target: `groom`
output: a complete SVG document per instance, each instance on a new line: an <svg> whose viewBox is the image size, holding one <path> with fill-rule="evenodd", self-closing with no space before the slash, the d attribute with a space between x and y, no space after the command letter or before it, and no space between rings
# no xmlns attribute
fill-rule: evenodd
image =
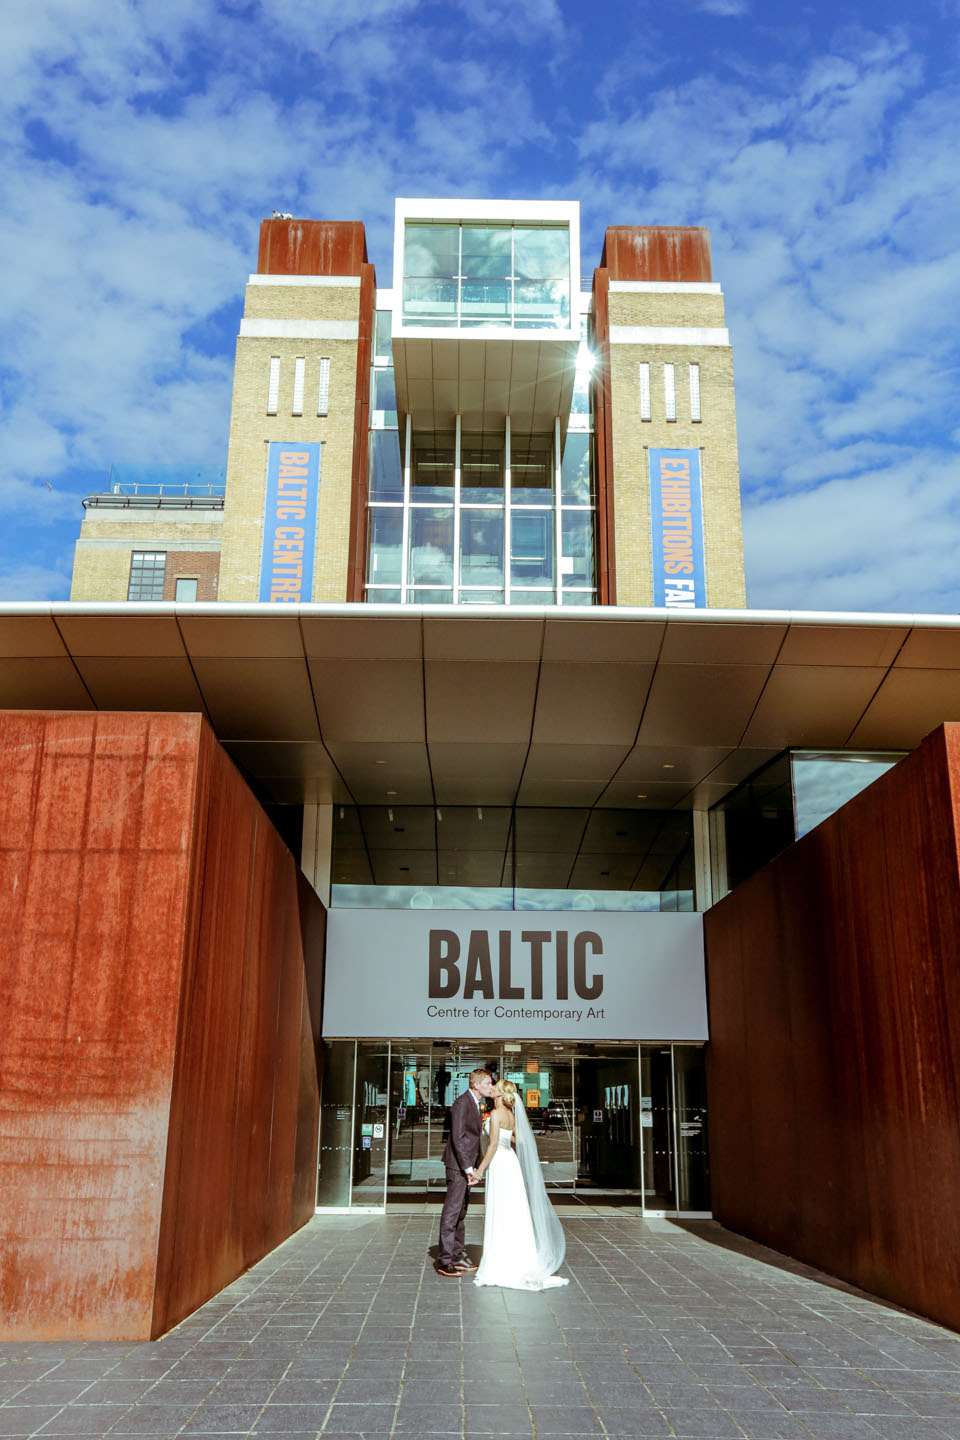
<svg viewBox="0 0 960 1440"><path fill-rule="evenodd" d="M465 1219L470 1189L475 1182L475 1169L481 1159L482 1141L481 1101L491 1094L494 1079L487 1069L475 1069L469 1075L469 1089L460 1095L451 1108L450 1135L442 1156L446 1171L446 1193L441 1215L438 1273L451 1279L477 1269L465 1251Z"/></svg>

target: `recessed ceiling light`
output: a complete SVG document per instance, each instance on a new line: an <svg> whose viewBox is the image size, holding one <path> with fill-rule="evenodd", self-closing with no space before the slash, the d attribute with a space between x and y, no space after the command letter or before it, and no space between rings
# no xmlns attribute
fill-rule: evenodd
<svg viewBox="0 0 960 1440"><path fill-rule="evenodd" d="M384 765L388 762L382 759L379 759L372 762L376 765Z"/></svg>
<svg viewBox="0 0 960 1440"><path fill-rule="evenodd" d="M394 789L390 789L392 790L387 790L386 794L389 796L396 796L398 792Z"/></svg>
<svg viewBox="0 0 960 1440"><path fill-rule="evenodd" d="M671 769L675 768L675 764L666 761L663 765L663 769Z"/></svg>
<svg viewBox="0 0 960 1440"><path fill-rule="evenodd" d="M647 798L646 793L637 793L636 798L643 799Z"/></svg>

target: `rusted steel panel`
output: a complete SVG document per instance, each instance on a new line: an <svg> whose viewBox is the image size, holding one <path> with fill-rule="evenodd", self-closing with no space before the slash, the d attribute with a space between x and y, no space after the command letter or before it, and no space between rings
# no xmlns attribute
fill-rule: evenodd
<svg viewBox="0 0 960 1440"><path fill-rule="evenodd" d="M361 280L352 473L347 589L346 601L357 602L363 601L366 570L370 373L374 333L376 297L375 271L373 265L364 265Z"/></svg>
<svg viewBox="0 0 960 1440"><path fill-rule="evenodd" d="M145 1339L168 1328L310 1218L315 1190L318 1099L308 988L319 988L325 916L313 892L299 895L296 863L199 715L0 713L0 996L3 1036L0 1067L0 1339Z"/></svg>
<svg viewBox="0 0 960 1440"><path fill-rule="evenodd" d="M609 279L616 281L684 282L710 282L712 278L711 251L709 230L702 226L615 226L607 228L600 266L609 270Z"/></svg>
<svg viewBox="0 0 960 1440"><path fill-rule="evenodd" d="M277 274L331 276L360 276L368 259L363 222L339 222L297 219L266 219L261 222L259 239L258 274Z"/></svg>
<svg viewBox="0 0 960 1440"><path fill-rule="evenodd" d="M153 1331L160 1335L307 1221L315 1206L318 1088L309 1015L300 908L313 930L323 928L320 900L298 895L298 871L293 859L227 756L205 727L203 740L198 825L198 869L192 926L196 939L186 962L173 1092ZM322 964L311 939L311 966Z"/></svg>
<svg viewBox="0 0 960 1440"><path fill-rule="evenodd" d="M960 726L953 723L933 733L919 749L705 914L711 1036L708 1064L714 1214L723 1224L954 1328L960 1328L960 1238L954 1217L960 1201L960 1034L955 1017L960 1013Z"/></svg>
<svg viewBox="0 0 960 1440"><path fill-rule="evenodd" d="M0 989L3 1041L0 1057L0 1120L4 1137L0 1184L0 1339L143 1339L149 1337L178 1002L199 719L191 715L0 713Z"/></svg>

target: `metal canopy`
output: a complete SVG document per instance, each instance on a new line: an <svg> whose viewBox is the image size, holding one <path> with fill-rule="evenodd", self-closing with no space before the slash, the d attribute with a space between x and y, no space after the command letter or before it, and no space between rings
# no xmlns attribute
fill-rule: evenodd
<svg viewBox="0 0 960 1440"><path fill-rule="evenodd" d="M201 711L262 796L279 803L334 802L417 804L706 808L784 748L909 750L942 721L960 719L960 618L938 616L659 610L412 607L142 604L98 605L65 602L0 604L0 708Z"/></svg>

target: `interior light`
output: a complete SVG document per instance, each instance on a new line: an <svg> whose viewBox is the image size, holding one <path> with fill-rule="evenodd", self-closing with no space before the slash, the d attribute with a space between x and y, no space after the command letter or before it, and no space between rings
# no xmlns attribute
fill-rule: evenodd
<svg viewBox="0 0 960 1440"><path fill-rule="evenodd" d="M442 814L439 808L437 808L436 813L436 818L438 822L442 822Z"/></svg>
<svg viewBox="0 0 960 1440"><path fill-rule="evenodd" d="M482 808L478 806L477 809L477 816L478 820L482 821L483 817Z"/></svg>
<svg viewBox="0 0 960 1440"><path fill-rule="evenodd" d="M394 817L392 809L388 808L388 819L390 823L393 823Z"/></svg>
<svg viewBox="0 0 960 1440"><path fill-rule="evenodd" d="M674 764L670 762L666 762L662 765L664 769L671 769L676 768Z"/></svg>

